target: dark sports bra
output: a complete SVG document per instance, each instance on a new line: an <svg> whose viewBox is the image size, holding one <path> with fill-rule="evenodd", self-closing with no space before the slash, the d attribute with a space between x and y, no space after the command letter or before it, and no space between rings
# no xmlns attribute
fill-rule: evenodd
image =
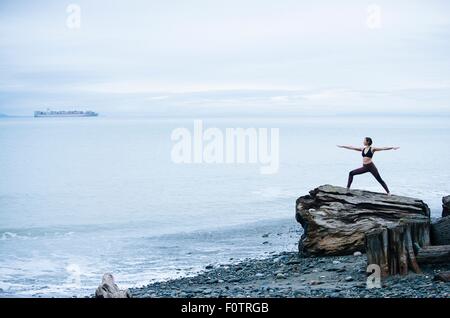
<svg viewBox="0 0 450 318"><path fill-rule="evenodd" d="M373 157L373 153L371 147L369 147L369 151L368 149L367 153L364 153L365 148L363 148L362 153L362 157L367 157L371 158Z"/></svg>

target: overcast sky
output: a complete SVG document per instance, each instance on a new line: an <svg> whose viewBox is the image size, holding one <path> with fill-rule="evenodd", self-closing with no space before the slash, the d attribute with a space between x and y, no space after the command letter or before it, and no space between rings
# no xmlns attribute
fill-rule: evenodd
<svg viewBox="0 0 450 318"><path fill-rule="evenodd" d="M221 115L250 113L271 114L349 112L450 113L450 1L326 1L272 0L182 1L168 0L151 1L137 0L41 1L0 0L0 112L15 115L29 115L33 110L47 108L60 109L87 108L106 113L137 113L186 115L204 113ZM67 6L72 3L78 5L81 10L80 28L69 28ZM377 21L376 8L382 13Z"/></svg>

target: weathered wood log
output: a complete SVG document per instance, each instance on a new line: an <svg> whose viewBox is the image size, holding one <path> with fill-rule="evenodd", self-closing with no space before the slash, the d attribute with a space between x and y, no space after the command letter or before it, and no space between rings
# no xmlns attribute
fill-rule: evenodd
<svg viewBox="0 0 450 318"><path fill-rule="evenodd" d="M440 245L436 246L426 246L419 249L416 257L417 261L421 264L429 264L446 263L450 263L450 245Z"/></svg>
<svg viewBox="0 0 450 318"><path fill-rule="evenodd" d="M127 290L120 290L116 283L115 283L113 275L109 273L105 273L102 278L102 282L98 288L96 289L95 296L97 298L131 298L131 293Z"/></svg>
<svg viewBox="0 0 450 318"><path fill-rule="evenodd" d="M450 271L447 271L439 273L434 276L434 280L446 282L450 282Z"/></svg>
<svg viewBox="0 0 450 318"><path fill-rule="evenodd" d="M410 269L417 273L421 273L416 257L415 246L423 247L429 245L429 223L425 221L423 222L402 222L398 225L392 225L388 227L377 228L367 233L365 237L365 242L368 265L375 264L380 266L381 276L396 275L406 275Z"/></svg>
<svg viewBox="0 0 450 318"><path fill-rule="evenodd" d="M385 194L359 190L349 190L345 188L328 185L323 185L311 191L309 195L300 197L296 203L296 219L302 226L304 230L299 242L299 252L305 255L340 255L351 254L357 251L363 252L365 248L365 234L374 228L396 226L402 220L413 222L429 222L430 209L422 200L406 197L393 195L389 196ZM422 234L411 231L411 240L415 242L421 239L427 239Z"/></svg>
<svg viewBox="0 0 450 318"><path fill-rule="evenodd" d="M425 246L429 244L429 223L408 223L404 225L405 229L405 245L407 256L408 267L412 269L416 273L422 273L418 263L416 259L415 246Z"/></svg>
<svg viewBox="0 0 450 318"><path fill-rule="evenodd" d="M450 245L450 216L448 216L439 219L431 224L431 241L432 245Z"/></svg>
<svg viewBox="0 0 450 318"><path fill-rule="evenodd" d="M389 268L389 261L388 254L389 256L388 245L388 229L384 227L378 228L371 231L367 234L365 240L366 244L365 245L368 265L373 264L380 266L381 275L384 277L388 275L390 271Z"/></svg>
<svg viewBox="0 0 450 318"><path fill-rule="evenodd" d="M442 213L442 217L450 216L450 195L442 198L442 206L443 210Z"/></svg>

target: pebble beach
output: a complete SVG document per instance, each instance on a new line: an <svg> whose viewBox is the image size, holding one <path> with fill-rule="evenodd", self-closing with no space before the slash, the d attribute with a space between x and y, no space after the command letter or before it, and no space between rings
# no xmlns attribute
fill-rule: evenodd
<svg viewBox="0 0 450 318"><path fill-rule="evenodd" d="M381 280L381 288L367 288L367 275L366 271L367 261L365 254L355 253L357 255L329 257L303 257L295 252L284 252L262 259L247 259L235 264L207 265L205 270L193 277L185 277L162 282L157 282L141 288L135 288L130 290L133 297L168 298L166 297L209 298L287 298L305 297L314 298L448 298L450 294L450 284L435 279L435 275L442 271L450 270L450 265L428 266L422 268L423 273L419 275L412 273L405 276L392 276Z"/></svg>

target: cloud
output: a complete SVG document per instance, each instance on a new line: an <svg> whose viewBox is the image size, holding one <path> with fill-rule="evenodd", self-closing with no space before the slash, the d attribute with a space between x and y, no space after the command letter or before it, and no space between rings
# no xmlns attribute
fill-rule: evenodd
<svg viewBox="0 0 450 318"><path fill-rule="evenodd" d="M153 96L148 99L152 100L163 100L169 98L169 96L165 95L163 96Z"/></svg>
<svg viewBox="0 0 450 318"><path fill-rule="evenodd" d="M289 96L285 96L287 95L283 96L274 96L270 98L271 101L276 102L288 102L290 100Z"/></svg>
<svg viewBox="0 0 450 318"><path fill-rule="evenodd" d="M405 111L412 109L444 109L449 101L447 92L450 81L449 5L448 1L376 1L382 10L382 28L374 30L367 28L367 3L350 0L339 1L323 0L314 2L294 0L267 1L261 0L215 2L196 0L191 2L130 0L121 2L77 0L81 8L81 29L69 30L65 24L67 15L65 5L55 1L43 0L39 4L28 1L2 1L0 17L0 112L30 111L35 103L89 103L94 108L108 107L123 110L124 105L134 110L162 112L171 107L179 107L182 113L186 106L207 108L208 103L215 109L241 108L242 112L262 106L275 112L285 109L342 109L359 111L363 109L383 109Z"/></svg>
<svg viewBox="0 0 450 318"><path fill-rule="evenodd" d="M360 97L360 93L356 91L345 89L326 89L324 90L323 90L306 94L303 96L306 100L313 101L328 101L347 100L351 100Z"/></svg>

